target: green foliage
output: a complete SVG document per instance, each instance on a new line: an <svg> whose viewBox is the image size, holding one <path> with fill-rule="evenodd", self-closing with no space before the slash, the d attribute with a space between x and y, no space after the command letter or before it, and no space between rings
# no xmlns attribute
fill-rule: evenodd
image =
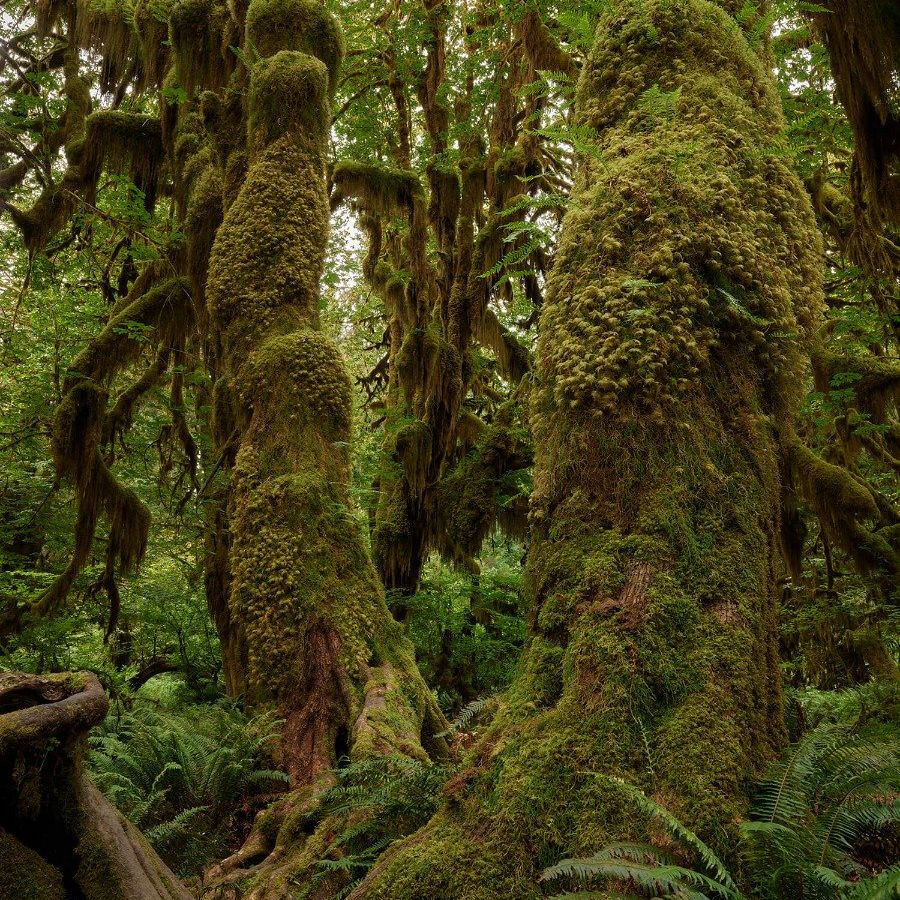
<svg viewBox="0 0 900 900"><path fill-rule="evenodd" d="M866 843L888 835L900 824L900 755L893 726L871 725L858 730L844 725L823 724L790 748L760 784L752 811L753 821L744 824L746 862L765 898L791 896L817 898L841 898L870 873L861 858Z"/></svg>
<svg viewBox="0 0 900 900"><path fill-rule="evenodd" d="M361 759L337 770L337 784L324 795L322 803L322 816L335 816L348 823L334 842L330 857L319 861L319 870L300 897L315 897L315 888L337 869L349 874L349 882L336 896L335 900L346 897L365 876L380 854L394 841L411 833L426 823L437 810L440 793L448 774L448 768L397 755Z"/></svg>
<svg viewBox="0 0 900 900"><path fill-rule="evenodd" d="M428 564L419 590L412 598L402 598L409 610L408 633L415 648L418 664L428 682L437 693L442 709L451 712L472 700L492 694L504 688L512 678L525 637L524 607L521 591L521 573L516 546L497 540L492 551L487 546L482 554L480 575L457 571L435 560Z"/></svg>
<svg viewBox="0 0 900 900"><path fill-rule="evenodd" d="M105 794L141 830L167 863L181 876L198 874L204 867L226 854L231 834L263 800L287 780L283 773L267 767L272 743L276 736L278 723L268 715L249 720L228 706L180 706L175 710L158 709L146 702L139 702L132 711L110 716L92 737L89 766L92 777Z"/></svg>
<svg viewBox="0 0 900 900"><path fill-rule="evenodd" d="M662 806L635 787L613 778L602 779L617 786L634 806L663 831L651 844L613 842L588 858L566 859L544 870L540 880L555 884L604 884L605 890L560 894L555 897L603 898L611 896L609 889L622 891L621 897L679 898L744 900L747 896L772 900L789 897L807 900L859 900L895 896L900 879L900 866L892 864L900 815L900 762L895 729L889 724L836 724L825 721L786 751L758 786L750 820L742 824L740 854L744 881L752 883L753 891L744 895L724 863L699 837ZM848 696L832 696L831 714L843 720L852 709L859 711L860 692L850 691ZM881 702L881 714L892 707Z"/></svg>

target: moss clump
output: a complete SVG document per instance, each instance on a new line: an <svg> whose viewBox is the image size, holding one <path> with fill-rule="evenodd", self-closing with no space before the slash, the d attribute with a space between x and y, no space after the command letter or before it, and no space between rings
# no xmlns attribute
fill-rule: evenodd
<svg viewBox="0 0 900 900"><path fill-rule="evenodd" d="M314 57L299 51L283 50L259 62L253 69L250 88L249 137L249 148L252 153L270 144L281 136L291 134L294 138L310 145L310 149L325 156L323 145L327 138L328 110L328 79L326 66Z"/></svg>
<svg viewBox="0 0 900 900"><path fill-rule="evenodd" d="M252 162L240 192L226 213L211 253L207 293L211 317L221 335L227 353L233 353L239 362L266 333L287 332L304 324L317 326L319 281L324 266L325 244L329 218L321 157L304 152L287 134L259 153ZM254 235L254 241L247 241L247 235Z"/></svg>
<svg viewBox="0 0 900 900"><path fill-rule="evenodd" d="M0 828L0 853L4 862L0 868L0 897L18 900L64 900L66 895L61 872L49 864L38 854L20 842L12 835Z"/></svg>
<svg viewBox="0 0 900 900"><path fill-rule="evenodd" d="M271 419L282 413L291 419L290 428L295 430L307 424L316 426L325 441L346 443L350 438L351 416L351 384L337 346L331 338L317 331L306 329L270 338L251 354L241 374L240 395L247 409ZM278 428L277 422L271 420L270 427Z"/></svg>
<svg viewBox="0 0 900 900"><path fill-rule="evenodd" d="M682 2L665 9L656 4L629 12L621 28L604 30L578 88L581 121L597 130L603 154L603 165L589 166L581 189L583 201L562 244L554 291L567 302L552 302L543 320L542 362L554 381L558 402L615 412L635 407L660 419L671 402L692 392L695 382L711 371L715 357L741 345L751 350L755 365L768 372L772 392L796 393L801 363L789 334L809 335L817 313L818 237L803 187L779 157L767 151L778 142L781 114L773 84L734 24L714 3L699 6L686 21ZM603 283L585 278L591 269L605 272ZM595 245L584 245L583 234L601 235Z"/></svg>
<svg viewBox="0 0 900 900"><path fill-rule="evenodd" d="M316 58L324 64L328 75L328 96L332 96L337 87L339 70L345 50L342 32L334 16L320 3L313 0L254 0L249 5L246 21L246 36L248 45L262 57L271 57L282 51L298 51Z"/></svg>

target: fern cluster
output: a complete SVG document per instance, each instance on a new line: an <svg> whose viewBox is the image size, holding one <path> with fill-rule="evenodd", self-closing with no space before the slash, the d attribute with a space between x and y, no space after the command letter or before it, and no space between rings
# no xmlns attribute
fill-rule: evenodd
<svg viewBox="0 0 900 900"><path fill-rule="evenodd" d="M323 797L322 814L336 817L347 824L335 842L331 856L318 862L319 872L310 882L302 897L318 896L314 891L336 871L345 872L347 884L335 895L335 900L342 900L360 883L379 856L392 842L413 832L426 823L437 809L440 791L448 775L448 768L397 755L357 760L336 772L338 783Z"/></svg>
<svg viewBox="0 0 900 900"><path fill-rule="evenodd" d="M897 745L895 729L876 725L857 731L847 726L824 724L793 746L761 783L752 810L752 820L743 826L745 853L750 871L756 876L759 894L765 898L792 897L830 900L852 895L871 896L864 892L870 873L860 859L860 847L900 825L900 749ZM900 866L886 872L882 881L900 892Z"/></svg>
<svg viewBox="0 0 900 900"><path fill-rule="evenodd" d="M699 838L668 811L644 795L638 788L611 778L633 803L668 834L676 848L670 851L649 844L612 843L586 859L565 859L544 871L542 880L549 883L582 884L603 888L556 894L553 900L619 897L678 898L682 900L744 900L749 896L763 900L886 900L900 896L900 865L890 865L893 853L867 866L862 862L866 843L884 839L895 842L900 818L900 758L895 729L878 723L861 728L825 722L792 747L759 784L750 821L743 824L740 854L753 892L744 895L725 865Z"/></svg>
<svg viewBox="0 0 900 900"><path fill-rule="evenodd" d="M199 873L204 866L227 853L227 838L241 809L252 807L254 797L270 792L287 778L282 772L264 768L268 746L276 734L275 722L267 716L248 721L235 710L221 706L200 706L184 709L177 714L141 705L119 717L110 716L104 726L92 735L89 765L94 781L123 814L142 830L156 850L177 873L184 876Z"/></svg>

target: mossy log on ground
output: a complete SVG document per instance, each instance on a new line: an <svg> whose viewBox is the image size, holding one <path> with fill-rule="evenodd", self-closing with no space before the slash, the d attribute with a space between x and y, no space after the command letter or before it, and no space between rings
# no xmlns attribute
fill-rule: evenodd
<svg viewBox="0 0 900 900"><path fill-rule="evenodd" d="M532 407L536 454L527 576L533 603L530 637L520 671L464 769L448 786L445 806L425 828L389 849L351 896L355 900L538 900L540 870L563 857L588 855L611 841L660 839L627 796L597 773L638 784L719 849L733 845L751 781L783 742L776 604L780 448L795 413L805 350L821 309L820 244L805 190L777 152L781 117L775 85L725 5L699 0L615 0L599 23L595 47L581 77L577 101L581 123L596 129L599 154L584 163L564 225L542 315Z"/></svg>
<svg viewBox="0 0 900 900"><path fill-rule="evenodd" d="M107 801L90 780L83 765L88 731L105 717L109 702L96 676L87 672L39 676L9 671L0 677L0 900L190 900L191 895L153 850L139 832Z"/></svg>

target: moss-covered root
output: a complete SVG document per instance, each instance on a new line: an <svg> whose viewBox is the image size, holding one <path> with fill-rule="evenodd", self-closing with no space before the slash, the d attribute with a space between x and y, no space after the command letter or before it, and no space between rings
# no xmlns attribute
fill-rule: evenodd
<svg viewBox="0 0 900 900"><path fill-rule="evenodd" d="M343 45L336 25L321 3L304 0L253 0L247 12L247 40L262 56L252 69L247 97L247 176L223 217L210 256L206 293L211 325L220 339L228 390L217 391L215 418L232 422L238 435L229 505L231 585L228 610L244 644L247 698L254 704L276 706L284 720L282 755L294 787L302 792L315 785L343 754L394 752L423 756L419 737L432 702L416 667L411 647L391 616L349 501L346 447L350 439L351 385L336 344L319 330L319 283L324 263L329 213L325 178L330 96Z"/></svg>
<svg viewBox="0 0 900 900"><path fill-rule="evenodd" d="M75 894L88 900L189 900L190 894L138 833L95 788L85 772L83 761L88 730L104 718L108 705L105 693L93 673L80 673L45 676L5 673L0 676L0 850L4 858L0 870L0 897L18 900L61 900Z"/></svg>
<svg viewBox="0 0 900 900"><path fill-rule="evenodd" d="M355 900L523 900L540 897L540 869L562 857L587 855L610 841L659 839L645 819L599 772L636 782L719 849L729 848L746 804L745 788L782 741L775 598L780 486L778 445L796 405L804 342L815 327L821 300L818 240L805 192L777 151L780 112L773 84L738 27L721 6L702 0L615 0L600 23L593 53L582 74L577 102L583 124L595 127L602 158L586 160L563 230L542 316L532 413L536 450L528 579L533 598L532 631L520 672L464 771L449 785L446 805L426 828L389 850L351 897Z"/></svg>

